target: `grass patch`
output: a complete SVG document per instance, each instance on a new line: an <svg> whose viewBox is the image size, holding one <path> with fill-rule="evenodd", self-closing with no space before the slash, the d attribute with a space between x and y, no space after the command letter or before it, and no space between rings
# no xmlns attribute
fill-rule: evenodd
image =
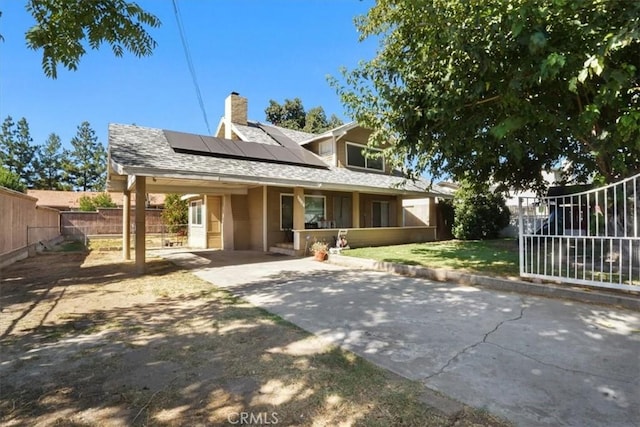
<svg viewBox="0 0 640 427"><path fill-rule="evenodd" d="M460 241L456 240L378 247L357 248L343 251L344 255L390 262L436 268L454 269L472 273L494 276L519 276L518 248L516 239L498 239L500 240L476 241Z"/></svg>

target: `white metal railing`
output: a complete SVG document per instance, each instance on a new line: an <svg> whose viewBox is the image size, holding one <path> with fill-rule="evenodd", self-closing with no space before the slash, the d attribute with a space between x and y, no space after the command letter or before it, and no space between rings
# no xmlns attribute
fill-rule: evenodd
<svg viewBox="0 0 640 427"><path fill-rule="evenodd" d="M640 174L607 186L578 193L537 198L519 197L519 232L520 276L617 289L640 291Z"/></svg>

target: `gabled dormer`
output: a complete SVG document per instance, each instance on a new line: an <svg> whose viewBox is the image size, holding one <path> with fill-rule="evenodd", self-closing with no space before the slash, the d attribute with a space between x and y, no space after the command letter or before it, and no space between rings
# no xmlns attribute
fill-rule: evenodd
<svg viewBox="0 0 640 427"><path fill-rule="evenodd" d="M351 122L333 129L302 142L302 145L319 156L326 162L332 166L372 172L389 173L390 171L383 158L369 158L364 155L363 151L366 147L371 131L360 126L355 122ZM369 149L376 151L382 151L377 149Z"/></svg>

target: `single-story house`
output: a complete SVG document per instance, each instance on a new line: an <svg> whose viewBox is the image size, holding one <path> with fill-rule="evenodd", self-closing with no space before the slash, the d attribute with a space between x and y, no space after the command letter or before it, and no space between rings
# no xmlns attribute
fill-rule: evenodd
<svg viewBox="0 0 640 427"><path fill-rule="evenodd" d="M437 240L436 202L438 198L449 198L453 192L424 181L412 181L391 170L383 158L369 158L363 154L370 132L354 123L345 124L319 135L286 129L247 120L248 100L234 92L225 100L225 114L213 136L201 135L113 123L109 126L108 165L108 189L124 193L125 204L129 193L184 193L189 201L189 246L233 250L269 250L281 246L301 255L317 239L332 244L340 229L348 229L348 241L351 246L368 246ZM420 224L415 217L406 222L404 205L408 199L424 199L428 201L414 204L427 212ZM144 270L144 236L136 236L136 260L140 270ZM136 230L144 230L142 217L136 217Z"/></svg>
<svg viewBox="0 0 640 427"><path fill-rule="evenodd" d="M37 206L49 207L63 211L79 210L80 206L79 200L83 197L88 197L92 198L102 193L101 192L85 191L42 190L27 189L27 195L37 198ZM145 194L145 204L147 208L163 209L165 194ZM112 200L118 207L122 207L122 193L116 193L108 192ZM133 195L131 202L132 205L135 205L135 196Z"/></svg>

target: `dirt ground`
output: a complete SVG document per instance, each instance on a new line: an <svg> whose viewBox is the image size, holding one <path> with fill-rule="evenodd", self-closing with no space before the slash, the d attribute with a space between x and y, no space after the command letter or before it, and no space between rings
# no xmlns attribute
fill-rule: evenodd
<svg viewBox="0 0 640 427"><path fill-rule="evenodd" d="M168 262L151 258L147 276L137 276L133 264L121 262L119 252L41 254L0 270L0 424L10 426L54 425L58 426L201 425L331 425L500 426L508 425L484 411L465 408L453 414L445 414L430 407L419 385L394 376L345 351L331 347L283 320L237 299Z"/></svg>

